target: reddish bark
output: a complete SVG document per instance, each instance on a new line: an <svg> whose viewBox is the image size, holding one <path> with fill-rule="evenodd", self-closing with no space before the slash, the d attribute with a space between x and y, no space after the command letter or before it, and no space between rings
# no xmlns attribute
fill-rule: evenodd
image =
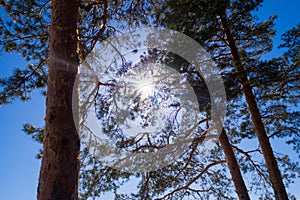
<svg viewBox="0 0 300 200"><path fill-rule="evenodd" d="M46 104L46 119L44 145L42 161L40 172L37 198L40 200L74 200L78 199L78 185L79 163L80 142L73 117L72 110L72 94L75 80L78 70L79 63L77 53L77 21L78 5L76 0L51 0L52 11L49 46L50 53L48 79L48 86ZM73 97L77 98L77 94Z"/></svg>

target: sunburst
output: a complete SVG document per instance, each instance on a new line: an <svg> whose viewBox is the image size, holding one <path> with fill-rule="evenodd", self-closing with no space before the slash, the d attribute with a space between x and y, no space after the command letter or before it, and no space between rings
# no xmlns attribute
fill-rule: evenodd
<svg viewBox="0 0 300 200"><path fill-rule="evenodd" d="M137 83L136 92L137 90L137 95L139 95L142 101L143 100L144 100L153 96L154 96L155 90L155 85L153 81L151 80L146 80L148 79L144 80L143 80Z"/></svg>

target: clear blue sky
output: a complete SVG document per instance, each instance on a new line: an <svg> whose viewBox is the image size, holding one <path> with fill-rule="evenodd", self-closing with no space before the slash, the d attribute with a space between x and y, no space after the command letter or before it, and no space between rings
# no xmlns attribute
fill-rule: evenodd
<svg viewBox="0 0 300 200"><path fill-rule="evenodd" d="M40 147L40 145L35 142L28 136L22 132L22 125L27 122L32 123L38 126L43 125L43 121L45 110L45 99L41 96L39 91L37 91L32 94L32 100L25 103L19 101L15 101L11 104L0 107L0 120L1 124L0 143L0 196L1 200L29 200L36 199L36 194L40 161L34 158ZM284 31L289 29L293 26L300 22L300 11L299 13L300 4L300 0L266 0L263 7L259 12L259 16L263 19L273 14L279 15L276 24L277 31L277 35L275 39L275 47L280 43L280 36ZM4 55L0 56L0 75L1 77L9 75L14 67L21 67L25 65L25 63L19 55L15 54ZM299 180L288 190L295 194L297 198L300 199L300 182ZM274 55L278 55L279 51L274 50L272 54ZM280 146L280 141L275 144L276 147Z"/></svg>

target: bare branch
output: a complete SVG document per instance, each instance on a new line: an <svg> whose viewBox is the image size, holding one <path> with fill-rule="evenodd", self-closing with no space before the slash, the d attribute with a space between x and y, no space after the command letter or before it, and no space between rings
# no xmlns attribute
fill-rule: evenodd
<svg viewBox="0 0 300 200"><path fill-rule="evenodd" d="M181 187L178 188L167 194L161 198L158 199L161 200L167 197L172 196L177 192L183 190L192 190L189 187L194 183L205 173L212 167L219 164L226 163L226 161L224 160L219 160L221 161L216 161L207 165L198 175L188 182L185 186Z"/></svg>

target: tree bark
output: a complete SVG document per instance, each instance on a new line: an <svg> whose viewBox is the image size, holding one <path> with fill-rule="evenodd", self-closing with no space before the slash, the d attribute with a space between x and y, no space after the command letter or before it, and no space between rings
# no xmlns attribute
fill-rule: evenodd
<svg viewBox="0 0 300 200"><path fill-rule="evenodd" d="M241 200L250 200L249 194L241 173L240 168L236 159L236 157L231 146L228 138L224 129L223 129L219 137L219 140L222 148L226 157L226 161L232 178L238 197Z"/></svg>
<svg viewBox="0 0 300 200"><path fill-rule="evenodd" d="M51 5L52 11L50 32L49 47L50 56L48 66L49 64L46 106L46 116L45 135L42 162L40 171L37 200L74 200L78 199L78 185L79 163L80 140L76 128L77 119L74 120L72 110L72 96L76 102L79 95L72 95L75 80L78 70L79 62L77 52L77 21L78 5L76 0L51 0Z"/></svg>
<svg viewBox="0 0 300 200"><path fill-rule="evenodd" d="M226 14L225 12L220 15L222 25L226 35L229 46L235 65L236 72L240 75L238 77L242 86L242 90L245 96L251 116L252 122L261 147L262 151L270 177L275 195L276 200L288 200L288 196L285 188L283 182L277 162L275 157L268 137L262 119L259 109L257 105L256 98L253 93L252 88L250 84L247 76L247 72L245 70L241 61L240 55L231 32L230 27L227 20Z"/></svg>

